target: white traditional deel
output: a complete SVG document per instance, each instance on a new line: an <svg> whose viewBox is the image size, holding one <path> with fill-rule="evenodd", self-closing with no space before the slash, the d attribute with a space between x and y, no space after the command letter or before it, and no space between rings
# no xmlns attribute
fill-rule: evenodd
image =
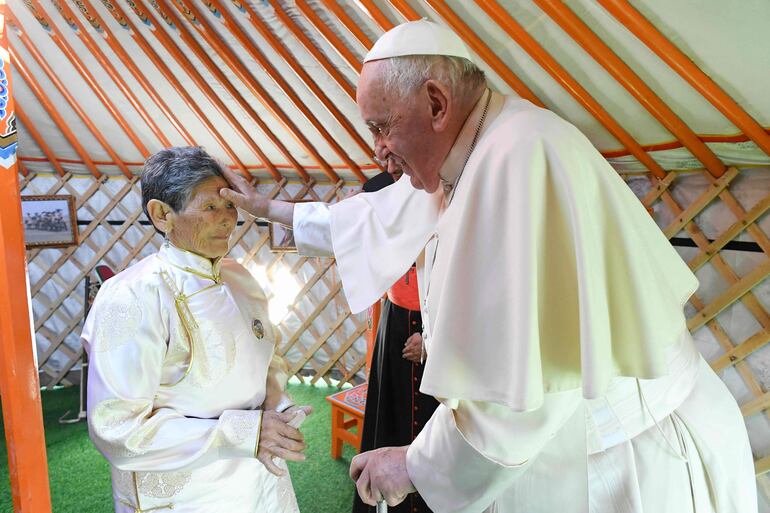
<svg viewBox="0 0 770 513"><path fill-rule="evenodd" d="M116 513L172 510L176 513L225 511L233 513L294 513L298 511L290 478L273 476L255 456L268 374L275 377L284 371L281 360L274 358L275 329L268 319L266 295L246 269L231 259L210 260L165 244L158 254L149 257L105 282L98 294L83 331L83 343L89 353L88 419L91 439L111 464Z"/></svg>

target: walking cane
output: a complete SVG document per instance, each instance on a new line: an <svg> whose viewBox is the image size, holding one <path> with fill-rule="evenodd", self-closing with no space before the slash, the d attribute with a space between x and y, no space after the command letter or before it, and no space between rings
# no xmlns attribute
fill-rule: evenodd
<svg viewBox="0 0 770 513"><path fill-rule="evenodd" d="M382 340L378 339L377 334L375 334L375 338L378 348L377 375L377 406L375 418L375 427L374 440L375 448L378 441L377 435L379 427L379 421L382 378L382 369L384 357L384 350ZM376 509L376 513L387 513L387 504L384 499L377 502ZM382 313L380 317L382 320Z"/></svg>

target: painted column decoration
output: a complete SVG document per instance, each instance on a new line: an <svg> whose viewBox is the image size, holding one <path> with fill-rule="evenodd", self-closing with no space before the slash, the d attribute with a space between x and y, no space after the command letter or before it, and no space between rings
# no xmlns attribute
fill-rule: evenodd
<svg viewBox="0 0 770 513"><path fill-rule="evenodd" d="M0 395L2 399L2 414L8 451L11 491L15 512L50 513L51 507L40 395L40 386L35 358L26 267L26 254L22 222L17 157L17 130L12 93L10 57L7 33L5 0L0 0L0 309Z"/></svg>

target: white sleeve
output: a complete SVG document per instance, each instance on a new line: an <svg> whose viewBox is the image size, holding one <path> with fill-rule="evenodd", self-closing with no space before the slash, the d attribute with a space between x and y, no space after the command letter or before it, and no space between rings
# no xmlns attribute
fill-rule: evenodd
<svg viewBox="0 0 770 513"><path fill-rule="evenodd" d="M473 513L483 511L524 473L538 454L570 418L574 415L582 399L579 389L567 392L548 394L542 407L530 412L515 412L506 407L491 403L466 401L460 401L454 410L442 403L409 448L407 454L407 469L411 480L422 497L433 511Z"/></svg>
<svg viewBox="0 0 770 513"><path fill-rule="evenodd" d="M333 256L330 213L328 204L320 202L295 203L293 218L293 233L298 253L303 256L314 257L329 257Z"/></svg>
<svg viewBox="0 0 770 513"><path fill-rule="evenodd" d="M125 282L113 283L106 283L100 292L88 317L83 333L85 345L89 348L88 423L90 436L95 445L114 467L129 471L165 471L195 468L222 458L254 457L261 427L261 410L224 410L218 418L189 418L171 408L155 408L154 398L161 384L161 373L166 352L168 335L158 294L142 293L140 298Z"/></svg>

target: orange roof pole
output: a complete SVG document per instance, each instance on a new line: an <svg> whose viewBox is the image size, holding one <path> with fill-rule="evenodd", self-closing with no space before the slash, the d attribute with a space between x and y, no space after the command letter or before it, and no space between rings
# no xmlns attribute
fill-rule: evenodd
<svg viewBox="0 0 770 513"><path fill-rule="evenodd" d="M305 182L311 180L304 169L279 140L243 96L227 79L221 71L173 11L153 0L153 5L166 23L174 23L175 29L187 45L239 105L244 110L295 169ZM275 168L263 152L234 115L224 104L207 80L196 70L192 67L186 54L172 39L167 33L161 23L156 23L153 33L180 66L187 70L189 75L212 103L216 105L221 113L238 133L244 141L259 157L270 170ZM130 4L134 10L142 9L145 13L149 12L143 0L137 0ZM276 169L275 174L271 173L277 182L284 179Z"/></svg>
<svg viewBox="0 0 770 513"><path fill-rule="evenodd" d="M360 73L362 65L361 61L327 25L323 21L304 0L295 0L295 5L305 17L320 33L324 38L357 73ZM276 2L272 2L274 6Z"/></svg>
<svg viewBox="0 0 770 513"><path fill-rule="evenodd" d="M18 171L16 160L16 130L9 122L15 113L8 47L5 0L0 0L0 49L2 57L0 73L8 82L2 95L7 102L0 123L0 147L12 153L0 162L0 395L2 399L2 413L8 457L11 492L14 512L51 512L51 504L38 370L35 362L33 334L31 328L29 293L27 280L26 257L21 208Z"/></svg>
<svg viewBox="0 0 770 513"><path fill-rule="evenodd" d="M331 62L328 57L324 54L296 23L283 9L275 0L270 0L272 6L277 17L302 44L305 48L322 66L335 80L339 85L350 97L354 102L356 96L354 87L350 83L342 74Z"/></svg>
<svg viewBox="0 0 770 513"><path fill-rule="evenodd" d="M770 156L770 137L763 127L733 100L730 96L705 73L686 55L666 38L660 31L626 0L598 0L601 5L614 17L644 43L713 105L728 119L754 142L763 151Z"/></svg>
<svg viewBox="0 0 770 513"><path fill-rule="evenodd" d="M371 18L374 19L380 28L385 31L389 30L395 26L393 22L391 22L378 6L371 0L359 0L360 4Z"/></svg>
<svg viewBox="0 0 770 513"><path fill-rule="evenodd" d="M113 2L111 11L114 17L124 20L131 31L132 37L168 82L172 85L188 107L219 144L228 156L244 176L251 179L251 175L239 157L209 119L203 112L175 75L168 67L164 61L144 38L136 27L124 13L117 2ZM234 118L203 78L192 68L187 59L182 58L178 63L201 88L204 94L229 122L236 122ZM163 32L156 30L155 35L172 56L178 59L180 54L172 44L162 38L167 35ZM257 154L276 181L281 181L282 177L269 160L263 159L259 152ZM246 131L238 134L244 137ZM259 148L251 148L256 152ZM134 6L135 12L138 8Z"/></svg>
<svg viewBox="0 0 770 513"><path fill-rule="evenodd" d="M244 7L252 25L292 69L318 100L337 121L346 132L366 155L373 155L374 151L359 134L350 122L334 103L315 82L315 81L299 63L294 56L261 19L248 5L244 3ZM272 66L262 53L257 50L257 46L251 41L240 26L222 6L218 0L209 0L210 4L219 11L226 25L242 44L262 65L271 76L276 75L274 80L290 91L289 85ZM301 101L298 97L296 101ZM329 136L333 142L333 137Z"/></svg>
<svg viewBox="0 0 770 513"><path fill-rule="evenodd" d="M563 67L506 11L494 0L478 0L477 4L494 21L523 49L612 134L623 145L658 178L662 178L666 175L665 171L641 146Z"/></svg>
<svg viewBox="0 0 770 513"><path fill-rule="evenodd" d="M368 49L373 46L373 42L363 31L359 26L345 11L335 0L321 0L328 10L332 12L349 32L362 44L364 48Z"/></svg>
<svg viewBox="0 0 770 513"><path fill-rule="evenodd" d="M66 88L57 75L42 57L34 46L29 45L22 39L22 43L28 50L49 79L64 97L71 107L81 119L88 129L114 162L124 175L129 179L133 178L133 174L107 141L101 131L93 123L87 113L85 113L76 100ZM16 56L16 61L22 68L23 62L18 54Z"/></svg>
<svg viewBox="0 0 770 513"><path fill-rule="evenodd" d="M61 132L95 178L101 178L102 175L66 122L61 116L48 98L28 71L22 61L14 59L15 68L41 104L57 127Z"/></svg>
<svg viewBox="0 0 770 513"><path fill-rule="evenodd" d="M192 136L186 128L180 121L158 93L156 87L150 84L142 71L135 64L98 14L88 0L79 0L77 4L83 14L94 19L104 32L104 40L119 58L122 64L130 71L132 76L179 133L187 144L193 146L197 144ZM116 20L123 25L129 27L129 22L125 18L121 18L112 4L104 4ZM172 146L161 129L157 135L164 146ZM120 77L116 71L111 71L112 77ZM108 64L115 70L110 61L105 59ZM84 36L85 30L79 35ZM133 92L129 90L134 97Z"/></svg>
<svg viewBox="0 0 770 513"><path fill-rule="evenodd" d="M197 16L184 5L180 4L180 0L174 0L173 5L185 18L192 17L197 21L191 23L200 34L230 69L251 92L276 118L287 130L291 135L310 155L333 183L339 181L339 177L329 164L261 85L245 72L246 67L211 28L197 10ZM165 0L157 0L152 3L160 13L173 21L177 30L187 45L207 67L220 83L231 95L234 99L248 106L241 94L230 80L209 56L209 52L198 42L187 28L185 21L181 18L170 8ZM247 112L250 112L255 120L263 121L249 104Z"/></svg>
<svg viewBox="0 0 770 513"><path fill-rule="evenodd" d="M51 149L46 143L45 140L35 127L34 124L19 105L15 107L16 114L21 122L24 126L27 132L29 132L32 138L41 149L48 159L51 164L56 170L59 176L64 176L66 173Z"/></svg>
<svg viewBox="0 0 770 513"><path fill-rule="evenodd" d="M465 22L450 9L444 1L426 0L432 9L438 13L475 53L481 57L492 69L500 77L520 96L538 106L546 108L545 106L529 87L514 74L508 67L470 28ZM419 15L410 8L407 9L408 5L404 0L390 0L391 4L411 20L419 19Z"/></svg>
<svg viewBox="0 0 770 513"><path fill-rule="evenodd" d="M388 2L408 21L416 21L422 18L406 1L402 0L393 0Z"/></svg>
<svg viewBox="0 0 770 513"><path fill-rule="evenodd" d="M278 104L252 75L247 71L247 67L229 46L223 45L219 35L211 26L194 2L187 2L184 6L198 22L193 24L195 28L218 53L239 78L282 123L296 139L316 160L330 179L336 182L339 178L330 166ZM255 59L300 112L318 132L331 148L356 175L364 183L367 179L356 163L345 152L281 75L240 28L233 24L229 24L228 28L251 57ZM182 0L173 3L184 16Z"/></svg>
<svg viewBox="0 0 770 513"><path fill-rule="evenodd" d="M48 33L59 48L93 91L113 118L123 130L134 145L144 157L148 157L150 152L136 133L129 125L82 61L72 49L57 27L46 14L45 19L52 31ZM153 132L162 142L167 140L156 124L142 106L117 72L93 42L83 26L72 17L72 13L65 2L58 4L62 10L60 14L74 23L78 28L77 34L86 46L110 75L115 82ZM31 0L32 4L37 12L42 15L45 11L38 0ZM23 31L19 36L27 46L35 46ZM19 22L15 20L15 24L21 26Z"/></svg>
<svg viewBox="0 0 770 513"><path fill-rule="evenodd" d="M697 158L713 176L718 177L724 174L726 167L713 152L652 90L624 61L620 58L565 4L559 0L534 0L534 2L590 55L600 64Z"/></svg>

